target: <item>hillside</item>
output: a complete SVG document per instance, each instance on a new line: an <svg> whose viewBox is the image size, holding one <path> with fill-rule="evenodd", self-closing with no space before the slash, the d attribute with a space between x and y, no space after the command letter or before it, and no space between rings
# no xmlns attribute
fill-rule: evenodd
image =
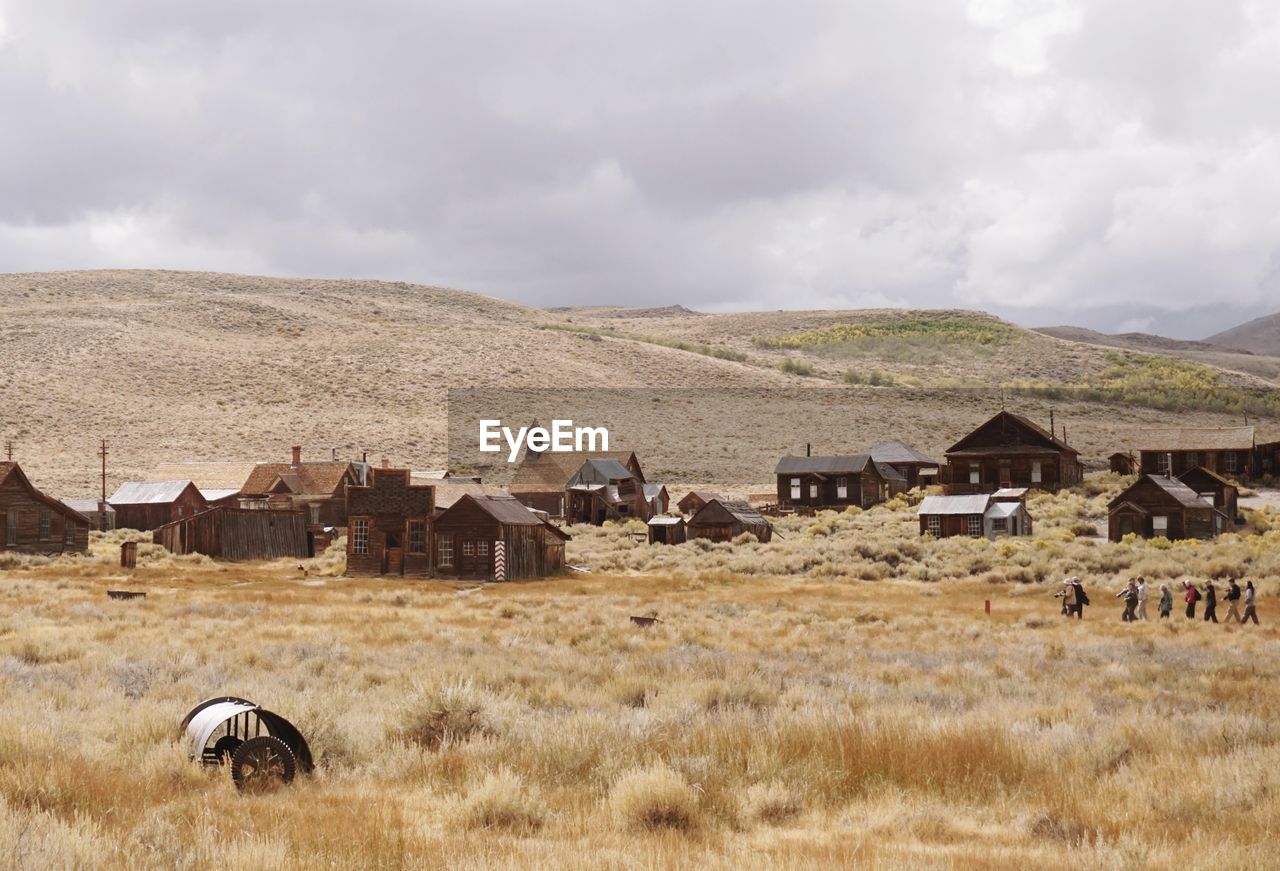
<svg viewBox="0 0 1280 871"><path fill-rule="evenodd" d="M1280 357L1280 312L1260 317L1238 326L1209 337L1207 341L1229 348L1245 350L1254 353Z"/></svg>
<svg viewBox="0 0 1280 871"><path fill-rule="evenodd" d="M1035 332L1061 339L1098 346L1167 355L1227 370L1251 375L1280 383L1280 353L1274 347L1271 352L1251 350L1227 341L1220 341L1218 336L1205 340L1181 340L1143 333L1108 334L1086 328L1069 326L1036 327Z"/></svg>
<svg viewBox="0 0 1280 871"><path fill-rule="evenodd" d="M1 435L36 482L58 496L92 495L97 489L97 439L110 440L109 487L165 461L282 459L299 443L307 456L368 456L422 469L447 464L447 388L494 388L510 420L528 422L511 388L583 388L610 407L614 430L661 480L751 491L767 485L776 456L786 451L849 451L882 438L902 438L935 455L1000 406L1000 394L974 388L999 384L1091 384L1144 374L1147 358L1049 337L973 312L785 312L693 315L678 309L549 312L457 290L371 281L285 279L160 270L0 275L0 358L9 376L0 387ZM1168 414L1130 404L1112 410L1067 396L1051 402L1075 445L1094 463ZM1198 368L1189 381L1214 394L1263 388L1250 376ZM1009 395L1009 404L1047 425L1050 400ZM1219 413L1194 416L1202 422L1236 422L1240 416L1224 405ZM657 388L653 396L629 394L620 401L600 388ZM559 413L559 399L544 396L529 416Z"/></svg>

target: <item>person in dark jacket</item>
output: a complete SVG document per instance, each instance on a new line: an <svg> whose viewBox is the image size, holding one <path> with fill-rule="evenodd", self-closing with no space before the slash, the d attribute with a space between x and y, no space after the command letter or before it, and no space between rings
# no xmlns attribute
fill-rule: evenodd
<svg viewBox="0 0 1280 871"><path fill-rule="evenodd" d="M1075 593L1075 613L1078 619L1082 619L1083 615L1083 607L1089 605L1090 601L1083 587L1082 580L1078 577L1073 577L1071 580Z"/></svg>
<svg viewBox="0 0 1280 871"><path fill-rule="evenodd" d="M1216 590L1211 580L1206 582L1205 603L1204 621L1207 622L1211 621L1215 623L1219 622L1216 616L1216 601L1217 599Z"/></svg>
<svg viewBox="0 0 1280 871"><path fill-rule="evenodd" d="M1170 590L1167 584L1161 584L1161 593L1158 606L1160 619L1167 619L1170 617L1173 605L1173 598Z"/></svg>
<svg viewBox="0 0 1280 871"><path fill-rule="evenodd" d="M1130 579L1125 587L1120 592L1116 594L1116 598L1123 598L1125 606L1122 615L1123 622L1131 622L1136 620L1135 610L1138 603L1138 593L1135 579Z"/></svg>
<svg viewBox="0 0 1280 871"><path fill-rule="evenodd" d="M1195 619L1196 615L1196 604L1202 596L1197 587L1189 582L1184 581L1186 609L1186 619Z"/></svg>
<svg viewBox="0 0 1280 871"><path fill-rule="evenodd" d="M1251 619L1255 625L1259 625L1256 614L1256 591L1252 582L1247 580L1244 592L1244 615L1241 622L1246 623Z"/></svg>
<svg viewBox="0 0 1280 871"><path fill-rule="evenodd" d="M1238 608L1238 603L1241 597L1242 592L1235 578L1230 578L1228 588L1224 595L1224 599L1228 604L1228 610L1225 619L1226 622L1232 622L1243 623Z"/></svg>

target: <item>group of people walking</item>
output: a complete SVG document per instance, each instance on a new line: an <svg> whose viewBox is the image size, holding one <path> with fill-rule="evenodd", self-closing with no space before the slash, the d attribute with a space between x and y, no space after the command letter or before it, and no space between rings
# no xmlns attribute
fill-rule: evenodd
<svg viewBox="0 0 1280 871"><path fill-rule="evenodd" d="M1256 590L1252 581L1247 581L1242 589L1235 579L1229 579L1222 596L1229 607L1224 619L1228 622L1246 623L1251 621L1258 626L1256 611ZM1145 578L1139 576L1128 580L1125 586L1115 596L1124 600L1123 621L1128 622L1150 620L1147 609L1150 590ZM1217 609L1218 591L1213 581L1205 581L1203 593L1197 585L1187 581L1182 581L1183 597L1186 605L1185 614L1187 619L1195 619L1197 606L1201 599L1205 602L1203 620L1218 624ZM1063 599L1062 614L1082 619L1084 606L1091 604L1079 577L1072 577L1064 580L1055 597ZM1157 608L1160 620L1170 618L1174 605L1173 593L1168 584L1161 584ZM1242 615L1239 609L1242 602L1244 610Z"/></svg>

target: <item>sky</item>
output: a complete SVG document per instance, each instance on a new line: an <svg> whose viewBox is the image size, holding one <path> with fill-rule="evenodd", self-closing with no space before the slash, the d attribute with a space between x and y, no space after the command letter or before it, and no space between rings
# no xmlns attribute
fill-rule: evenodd
<svg viewBox="0 0 1280 871"><path fill-rule="evenodd" d="M899 307L978 308L1030 325L1069 324L1197 339L1280 306L1280 3L1225 0L824 0L609 3L598 0L225 0L216 4L173 0L0 0L0 272L120 267L190 269L291 276L380 278L462 288L536 305L682 305L701 310Z"/></svg>

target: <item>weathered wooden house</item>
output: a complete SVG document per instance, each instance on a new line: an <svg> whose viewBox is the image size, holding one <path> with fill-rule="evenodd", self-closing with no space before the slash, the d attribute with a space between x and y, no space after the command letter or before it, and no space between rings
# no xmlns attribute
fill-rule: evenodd
<svg viewBox="0 0 1280 871"><path fill-rule="evenodd" d="M239 500L242 507L300 510L306 514L309 524L318 534L326 527L345 528L347 520L346 486L367 484L370 468L367 464L348 461L302 461L301 447L294 446L291 463L257 463L240 489Z"/></svg>
<svg viewBox="0 0 1280 871"><path fill-rule="evenodd" d="M904 443L896 441L889 441L874 444L866 451L876 463L888 465L901 474L904 478L908 489L936 484L938 480L940 464Z"/></svg>
<svg viewBox="0 0 1280 871"><path fill-rule="evenodd" d="M742 501L717 498L709 501L686 522L687 538L703 538L716 542L730 541L743 533L751 533L761 542L771 541L773 527L758 510Z"/></svg>
<svg viewBox="0 0 1280 871"><path fill-rule="evenodd" d="M670 496L665 485L658 483L646 483L642 485L644 497L648 505L647 512L649 516L668 513L670 503Z"/></svg>
<svg viewBox="0 0 1280 871"><path fill-rule="evenodd" d="M1138 473L1139 463L1137 456L1132 452L1126 451L1114 452L1109 457L1109 469L1111 472L1123 475L1130 475Z"/></svg>
<svg viewBox="0 0 1280 871"><path fill-rule="evenodd" d="M947 463L943 470L945 493L952 495L991 493L1000 488L1025 487L1054 492L1081 483L1082 471L1078 452L1055 434L1014 413L1001 411L948 449L946 453Z"/></svg>
<svg viewBox="0 0 1280 871"><path fill-rule="evenodd" d="M687 541L687 527L683 516L663 515L657 515L649 519L648 524L649 543L675 545Z"/></svg>
<svg viewBox="0 0 1280 871"><path fill-rule="evenodd" d="M1181 474L1177 478L1220 511L1233 523L1239 522L1240 518L1238 507L1239 490L1236 484L1220 475L1203 467L1197 467Z"/></svg>
<svg viewBox="0 0 1280 871"><path fill-rule="evenodd" d="M1275 440L1272 433L1266 437L1266 440L1259 440L1256 450L1256 459L1255 478L1265 476L1280 477L1280 440Z"/></svg>
<svg viewBox="0 0 1280 871"><path fill-rule="evenodd" d="M721 498L720 494L711 491L701 490L694 490L688 492L676 505L682 513L688 515L695 513L704 505L709 501Z"/></svg>
<svg viewBox="0 0 1280 871"><path fill-rule="evenodd" d="M588 459L613 460L625 467L641 484L645 483L645 477L634 452L624 450L596 452L526 452L507 489L515 498L528 507L546 512L552 518L565 518L568 506L566 488L570 479Z"/></svg>
<svg viewBox="0 0 1280 871"><path fill-rule="evenodd" d="M17 463L12 461L0 461L0 514L5 524L3 535L0 539L0 551L50 555L64 553L82 553L88 550L89 519L35 488Z"/></svg>
<svg viewBox="0 0 1280 871"><path fill-rule="evenodd" d="M616 460L593 458L585 461L569 478L565 487L566 506L564 516L569 522L600 525L609 520L617 521L631 519L647 520L652 514L650 503L646 497L644 482L638 479L631 470Z"/></svg>
<svg viewBox="0 0 1280 871"><path fill-rule="evenodd" d="M1150 430L1142 435L1143 444L1139 451L1141 473L1149 475L1177 477L1194 468L1201 467L1233 479L1247 481L1255 478L1255 429L1252 425L1220 428L1190 427Z"/></svg>
<svg viewBox="0 0 1280 871"><path fill-rule="evenodd" d="M89 520L91 531L109 531L116 528L116 513L109 503L99 499L62 499L62 504L85 517Z"/></svg>
<svg viewBox="0 0 1280 871"><path fill-rule="evenodd" d="M153 531L153 542L178 555L197 553L226 561L254 561L315 556L315 544L302 511L265 511L230 507L223 505L163 525Z"/></svg>
<svg viewBox="0 0 1280 871"><path fill-rule="evenodd" d="M1108 538L1116 543L1131 532L1143 538L1163 537L1169 539L1211 539L1227 528L1227 517L1189 486L1175 478L1159 475L1144 474L1109 503Z"/></svg>
<svg viewBox="0 0 1280 871"><path fill-rule="evenodd" d="M537 515L514 497L474 496L468 494L463 496L433 522L433 532L436 576L491 580L516 580L557 574L564 569L565 542L570 539L566 533Z"/></svg>
<svg viewBox="0 0 1280 871"><path fill-rule="evenodd" d="M368 484L346 486L344 513L347 517L347 576L384 575L422 577L432 575L431 530L435 504L435 487L430 484L414 484L409 469L374 468L370 470Z"/></svg>
<svg viewBox="0 0 1280 871"><path fill-rule="evenodd" d="M1026 536L1032 534L1032 520L1022 500L1010 497L998 500L994 494L925 496L917 511L921 535L930 534L937 538L960 536L995 538L1006 536Z"/></svg>
<svg viewBox="0 0 1280 871"><path fill-rule="evenodd" d="M189 480L168 481L131 481L123 483L107 501L116 512L116 524L118 528L151 531L171 522L193 516L208 509L207 503L196 486Z"/></svg>
<svg viewBox="0 0 1280 871"><path fill-rule="evenodd" d="M907 489L907 478L886 464L876 463L868 453L847 456L784 456L775 467L777 504L782 511L826 509L839 510L850 506L869 507Z"/></svg>

